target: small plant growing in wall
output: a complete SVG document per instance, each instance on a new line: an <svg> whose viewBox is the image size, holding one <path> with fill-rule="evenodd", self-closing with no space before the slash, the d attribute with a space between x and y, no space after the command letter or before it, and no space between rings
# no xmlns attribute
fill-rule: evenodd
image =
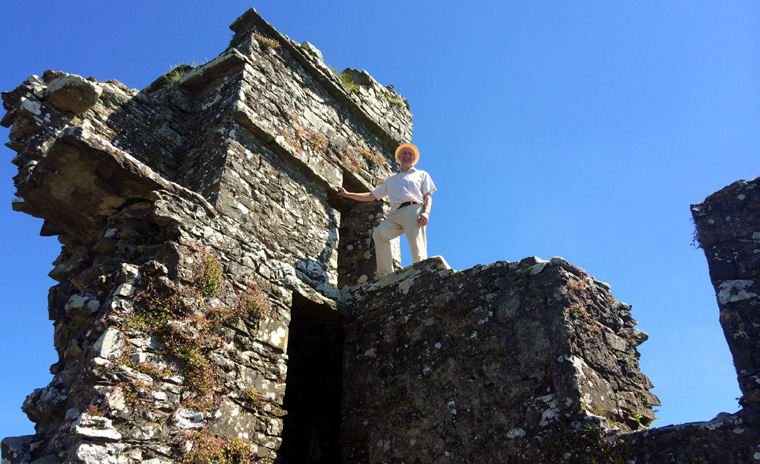
<svg viewBox="0 0 760 464"><path fill-rule="evenodd" d="M393 97L392 95L388 94L383 94L386 100L392 105L397 106L401 106L403 102L402 101L401 99Z"/></svg>
<svg viewBox="0 0 760 464"><path fill-rule="evenodd" d="M119 361L119 363L139 372L150 376L151 377L159 379L172 376L174 373L171 369L159 367L155 363L149 362L139 362L133 361L130 357L130 352L126 350Z"/></svg>
<svg viewBox="0 0 760 464"><path fill-rule="evenodd" d="M298 141L289 135L287 131L283 128L278 129L278 134L284 138L286 144L295 150L299 155L303 156L304 153Z"/></svg>
<svg viewBox="0 0 760 464"><path fill-rule="evenodd" d="M186 378L187 385L201 397L201 403L194 399L191 405L202 410L211 405L204 400L210 400L209 395L213 392L216 385L216 374L214 366L207 355L208 343L208 333L201 328L194 325L190 326L177 324L173 324L168 326L162 338L170 353L184 365L184 374Z"/></svg>
<svg viewBox="0 0 760 464"><path fill-rule="evenodd" d="M639 418L639 423L640 423L645 427L651 427L654 423L660 419L659 417L655 417L651 419L642 416L640 420ZM652 412L657 412L657 409Z"/></svg>
<svg viewBox="0 0 760 464"><path fill-rule="evenodd" d="M352 153L347 149L346 149L343 154L341 158L341 162L351 171L357 174L361 171L361 160L356 155Z"/></svg>
<svg viewBox="0 0 760 464"><path fill-rule="evenodd" d="M229 43L227 49L228 50L232 48L236 48L243 43L243 39L238 34L234 34Z"/></svg>
<svg viewBox="0 0 760 464"><path fill-rule="evenodd" d="M566 309L567 313L575 320L581 320L585 322L590 322L590 318L586 310L585 306L579 303L574 303Z"/></svg>
<svg viewBox="0 0 760 464"><path fill-rule="evenodd" d="M252 38L261 45L264 50L277 50L281 48L281 44L276 40L266 36L259 31L255 25L246 31L250 33ZM238 47L244 43L244 37L248 35L244 32L239 34L234 34L229 43L226 49L227 50Z"/></svg>
<svg viewBox="0 0 760 464"><path fill-rule="evenodd" d="M82 329L81 323L75 320L68 320L62 328L63 336L68 339L74 337L74 335Z"/></svg>
<svg viewBox="0 0 760 464"><path fill-rule="evenodd" d="M193 69L193 66L184 64L180 64L172 67L172 69L165 76L168 83L172 83L176 82L180 80L182 76L192 69Z"/></svg>
<svg viewBox="0 0 760 464"><path fill-rule="evenodd" d="M587 289L587 285L584 280L576 279L570 279L565 285L565 287L568 291L573 292L579 295L585 294Z"/></svg>
<svg viewBox="0 0 760 464"><path fill-rule="evenodd" d="M341 162L351 171L358 174L362 167L361 158L365 159L369 165L381 165L387 162L385 158L375 151L371 151L358 146L347 145L342 154L341 158Z"/></svg>
<svg viewBox="0 0 760 464"><path fill-rule="evenodd" d="M544 439L543 446L544 453L548 459L546 462L559 462L577 464L583 464L595 462L601 463L628 464L634 452L629 445L622 441L611 442L607 440L607 434L603 428L591 423L585 423L577 430L565 424L552 432L550 436Z"/></svg>
<svg viewBox="0 0 760 464"><path fill-rule="evenodd" d="M85 409L84 414L97 417L105 417L104 408L102 405L90 405Z"/></svg>
<svg viewBox="0 0 760 464"><path fill-rule="evenodd" d="M134 406L138 406L140 402L138 398L138 388L144 391L149 389L142 383L132 384L125 382L120 382L117 386L118 389L120 389L123 396L125 402Z"/></svg>
<svg viewBox="0 0 760 464"><path fill-rule="evenodd" d="M327 148L329 143L327 137L323 134L317 131L304 126L301 126L296 129L296 136L317 152L324 152Z"/></svg>
<svg viewBox="0 0 760 464"><path fill-rule="evenodd" d="M218 259L208 252L202 252L201 257L196 265L194 274L195 276L194 286L200 291L201 295L208 297L212 297L216 295L220 288L222 283L222 266Z"/></svg>
<svg viewBox="0 0 760 464"><path fill-rule="evenodd" d="M374 150L370 151L361 147L352 146L348 146L347 149L348 150L359 155L365 159L371 164L377 165L381 165L386 163L386 159L381 155Z"/></svg>
<svg viewBox="0 0 760 464"><path fill-rule="evenodd" d="M341 71L329 64L325 63L327 67L335 76L340 77Z"/></svg>
<svg viewBox="0 0 760 464"><path fill-rule="evenodd" d="M253 36L257 42L261 43L265 48L272 49L276 49L280 48L280 43L275 40L265 36L262 34L254 31Z"/></svg>
<svg viewBox="0 0 760 464"><path fill-rule="evenodd" d="M157 288L157 282L153 279L146 279L145 288L138 292L135 298L136 307L140 308L126 320L131 328L141 331L145 330L150 331L156 330L162 327L170 319L174 317L179 317L182 311L182 301L177 294L166 295Z"/></svg>
<svg viewBox="0 0 760 464"><path fill-rule="evenodd" d="M338 76L343 84L350 92L357 93L359 92L359 87L354 80L350 72L346 69L341 72Z"/></svg>
<svg viewBox="0 0 760 464"><path fill-rule="evenodd" d="M565 312L569 318L573 321L577 328L583 327L587 331L591 333L596 333L599 331L599 327L594 323L593 319L584 305L581 303L576 302L565 308Z"/></svg>
<svg viewBox="0 0 760 464"><path fill-rule="evenodd" d="M266 399L265 395L263 393L259 392L252 388L245 388L241 393L247 404L251 406L254 410L260 410L263 406Z"/></svg>
<svg viewBox="0 0 760 464"><path fill-rule="evenodd" d="M211 356L212 352L233 341L225 339L223 325L229 321L239 318L259 319L270 314L271 308L268 295L256 285L251 284L242 292L232 292L232 285L225 282L221 262L209 250L198 248L196 252L189 285L174 284L169 285L151 277L146 278L143 289L135 296L132 314L120 314L128 327L134 330L147 332L158 337L163 344L165 351L175 362L170 368L161 368L152 363L132 361L129 349L116 362L155 378L166 378L180 373L184 379L182 402L187 407L201 411L217 407L219 395L225 392L226 387L220 382L220 369ZM150 390L147 386L133 382L118 385L128 403L138 404L138 393Z"/></svg>
<svg viewBox="0 0 760 464"><path fill-rule="evenodd" d="M184 464L215 464L219 463L238 464L244 464L256 462L256 455L253 445L250 441L234 437L220 437L203 430L191 432L184 438L186 448L181 461Z"/></svg>
<svg viewBox="0 0 760 464"><path fill-rule="evenodd" d="M271 304L265 292L255 285L250 285L246 291L239 296L234 308L234 317L247 317L252 316L257 319L270 315L271 311Z"/></svg>

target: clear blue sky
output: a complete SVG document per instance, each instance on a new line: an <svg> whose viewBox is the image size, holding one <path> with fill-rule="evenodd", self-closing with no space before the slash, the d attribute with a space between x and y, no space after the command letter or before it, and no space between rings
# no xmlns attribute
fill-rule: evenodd
<svg viewBox="0 0 760 464"><path fill-rule="evenodd" d="M414 117L414 141L422 152L420 167L429 171L437 185L429 231L429 254L442 255L457 270L500 260L516 261L528 256L562 256L610 285L616 299L633 305L633 315L651 339L640 347L642 371L649 376L662 403L655 426L711 419L718 413L738 410L736 374L718 321L718 311L703 252L690 246L693 230L688 206L736 180L760 176L760 3L753 1L494 1L237 1L78 1L3 0L0 4L0 90L11 91L28 76L53 69L104 80L115 79L140 90L178 63L204 63L225 49L232 35L227 26L252 5L284 34L299 42L307 40L319 48L330 66L362 68L409 99ZM0 260L0 437L28 434L34 429L19 409L26 395L50 382L49 365L55 362L51 323L47 319L47 289L55 283L46 276L60 248L55 238L38 236L42 221L11 210L14 153L3 146L0 150ZM9 130L1 128L0 139L6 143Z"/></svg>

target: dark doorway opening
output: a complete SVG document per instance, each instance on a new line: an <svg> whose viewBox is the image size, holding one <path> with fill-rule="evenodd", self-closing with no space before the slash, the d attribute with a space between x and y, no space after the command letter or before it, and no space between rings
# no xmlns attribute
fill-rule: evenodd
<svg viewBox="0 0 760 464"><path fill-rule="evenodd" d="M289 330L288 349L288 368L283 408L289 413L285 416L278 464L328 463L335 464L340 463L340 432L344 333L341 315L326 305L320 305L294 293Z"/></svg>

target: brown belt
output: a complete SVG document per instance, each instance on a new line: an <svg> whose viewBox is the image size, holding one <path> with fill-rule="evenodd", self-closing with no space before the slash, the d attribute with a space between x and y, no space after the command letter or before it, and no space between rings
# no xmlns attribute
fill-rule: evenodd
<svg viewBox="0 0 760 464"><path fill-rule="evenodd" d="M401 203L397 209L401 209L402 208L410 205L419 204L419 203L413 201L409 201L407 202Z"/></svg>

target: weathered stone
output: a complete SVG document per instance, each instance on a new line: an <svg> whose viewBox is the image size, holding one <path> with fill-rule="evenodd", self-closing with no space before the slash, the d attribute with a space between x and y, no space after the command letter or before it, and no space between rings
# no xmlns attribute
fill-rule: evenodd
<svg viewBox="0 0 760 464"><path fill-rule="evenodd" d="M41 422L53 419L63 415L61 411L68 397L67 392L59 382L58 384L52 384L45 388L35 389L25 400L21 408L33 422Z"/></svg>
<svg viewBox="0 0 760 464"><path fill-rule="evenodd" d="M628 377L637 372L635 346L616 328L603 324L617 310L605 288L591 283L574 293L565 292L568 282L574 281L577 268L558 258L551 261L525 260L525 266L512 267L510 263L496 263L456 273L432 259L384 278L376 283L352 288L353 307L361 308L344 353L343 429L344 461L378 462L384 459L401 460L410 455L431 462L443 456L458 462L502 462L523 459L527 462L547 462L540 443L555 424L585 421L590 413L618 423L625 431L644 428L635 417L654 418L650 405L658 402L646 388L646 378ZM632 366L625 371L607 359L625 358ZM610 333L611 345L599 344L600 333ZM570 308L579 302L586 305L583 313L574 314ZM476 434L482 446L473 448L472 441ZM646 405L639 398L651 398L653 403ZM443 292L430 292L431 288L450 289ZM511 302L520 304L515 312ZM540 264L541 272L533 272Z"/></svg>
<svg viewBox="0 0 760 464"><path fill-rule="evenodd" d="M120 353L124 346L120 331L114 328L110 328L104 332L92 347L93 355L104 359L108 359L113 357Z"/></svg>
<svg viewBox="0 0 760 464"><path fill-rule="evenodd" d="M86 318L99 310L100 306L100 301L92 295L84 293L74 295L68 300L64 308L67 317L76 318Z"/></svg>
<svg viewBox="0 0 760 464"><path fill-rule="evenodd" d="M29 446L34 440L34 436L28 435L29 436L13 437L4 438L0 444L0 448L2 451L2 460L3 464L7 463L14 464L27 464L31 462L31 456Z"/></svg>
<svg viewBox="0 0 760 464"><path fill-rule="evenodd" d="M176 426L182 429L198 429L204 427L204 416L202 412L185 408L180 408L174 415L173 419Z"/></svg>
<svg viewBox="0 0 760 464"><path fill-rule="evenodd" d="M87 414L82 414L72 425L72 433L79 436L82 439L88 440L119 441L123 436L114 427L111 420L105 417L95 416Z"/></svg>
<svg viewBox="0 0 760 464"><path fill-rule="evenodd" d="M216 419L212 424L209 429L212 433L223 436L240 436L240 438L249 439L253 437L258 433L267 432L267 426L257 414L253 411L228 400L223 403L216 414ZM279 427L281 430L281 422Z"/></svg>
<svg viewBox="0 0 760 464"><path fill-rule="evenodd" d="M86 464L120 464L119 456L125 447L124 445L116 444L96 444L81 442L74 450L74 455L78 462Z"/></svg>
<svg viewBox="0 0 760 464"><path fill-rule="evenodd" d="M96 103L102 92L101 87L78 76L74 75L65 75L55 79L47 85L45 100L49 102L59 110L71 112L78 115L83 113ZM29 103L37 108L38 103Z"/></svg>

